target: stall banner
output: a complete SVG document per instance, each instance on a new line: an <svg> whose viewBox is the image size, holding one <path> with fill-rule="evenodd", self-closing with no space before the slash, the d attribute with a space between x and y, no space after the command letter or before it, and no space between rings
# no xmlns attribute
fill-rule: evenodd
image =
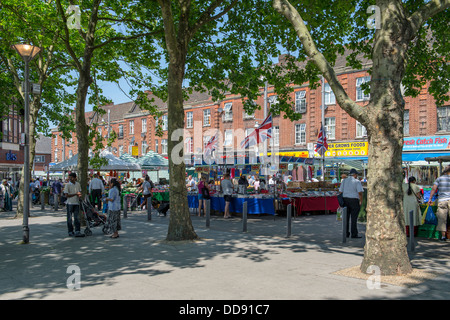
<svg viewBox="0 0 450 320"><path fill-rule="evenodd" d="M139 153L138 146L132 146L132 156L139 156Z"/></svg>
<svg viewBox="0 0 450 320"><path fill-rule="evenodd" d="M450 149L450 135L444 135L442 136L433 136L411 137L405 137L403 144L403 151L422 151L437 150L441 150Z"/></svg>
<svg viewBox="0 0 450 320"><path fill-rule="evenodd" d="M350 141L347 142L328 143L328 149L325 153L325 157L359 157L364 156L362 157L368 156L368 142L364 141ZM315 153L315 157L321 157L319 153Z"/></svg>

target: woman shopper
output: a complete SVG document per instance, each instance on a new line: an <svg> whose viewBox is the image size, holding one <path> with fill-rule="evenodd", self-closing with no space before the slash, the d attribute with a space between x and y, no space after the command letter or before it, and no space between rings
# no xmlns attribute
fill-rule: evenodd
<svg viewBox="0 0 450 320"><path fill-rule="evenodd" d="M422 197L420 191L420 187L416 183L416 178L412 176L408 178L408 183L404 183L402 187L403 191L403 207L404 211L405 221L407 236L409 236L410 217L409 212L413 210L413 215L414 235L417 235L418 227L421 223L420 214L419 202Z"/></svg>
<svg viewBox="0 0 450 320"><path fill-rule="evenodd" d="M436 215L438 222L436 229L437 232L438 230L441 234L440 241L446 241L447 239L446 235L447 227L447 217L450 216L450 165L445 168L440 177L435 180L433 187L430 193L428 204L430 207L432 204L432 199L437 190L439 191L438 196L438 209Z"/></svg>
<svg viewBox="0 0 450 320"><path fill-rule="evenodd" d="M106 233L108 234L112 233L111 238L118 238L119 236L118 232L121 228L120 213L120 193L121 187L119 182L114 177L110 182L110 188L108 198L105 199L106 202L108 202L108 216L106 226Z"/></svg>

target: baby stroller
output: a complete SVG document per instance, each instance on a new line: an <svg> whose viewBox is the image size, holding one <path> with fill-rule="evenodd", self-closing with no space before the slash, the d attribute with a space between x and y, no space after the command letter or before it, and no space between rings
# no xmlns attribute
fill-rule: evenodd
<svg viewBox="0 0 450 320"><path fill-rule="evenodd" d="M88 200L85 199L85 200L81 202L81 208L85 218L86 222L86 228L83 233L87 236L91 236L92 234L91 228L97 227L100 226L104 226L106 223L106 216L98 213Z"/></svg>

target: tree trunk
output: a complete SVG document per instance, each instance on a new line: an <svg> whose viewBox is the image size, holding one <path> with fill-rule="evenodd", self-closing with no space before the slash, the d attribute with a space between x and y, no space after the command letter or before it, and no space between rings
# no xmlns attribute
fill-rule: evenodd
<svg viewBox="0 0 450 320"><path fill-rule="evenodd" d="M405 70L406 53L412 37L411 30L401 10L392 9L388 10L382 8L384 13L381 30L377 30L375 37L373 52L373 70L371 80L371 98L369 106L367 106L368 122L364 124L368 130L369 142L368 199L366 242L363 261L361 265L361 271L366 272L370 265L378 267L382 275L397 275L410 273L412 269L408 255L403 208L402 177L403 119L405 103L400 91L400 86ZM396 17L389 17L392 13Z"/></svg>
<svg viewBox="0 0 450 320"><path fill-rule="evenodd" d="M184 132L184 116L183 101L182 80L183 82L185 63L182 57L177 59L177 63L171 62L169 66L168 91L168 149L169 159L170 203L170 218L167 239L169 241L192 240L198 239L193 227L190 215L187 198L187 190L185 184L185 166L183 158L183 149L175 148L178 144L184 144L184 136L180 133ZM172 141L171 136L176 130L180 134L175 137L176 141Z"/></svg>
<svg viewBox="0 0 450 320"><path fill-rule="evenodd" d="M82 198L83 200L87 192L87 181L89 157L89 147L88 134L89 128L86 123L85 114L85 106L88 89L92 81L90 75L90 63L88 68L86 66L80 74L79 82L77 90L77 97L75 113L76 115L76 134L78 142L78 172L77 179L81 186Z"/></svg>

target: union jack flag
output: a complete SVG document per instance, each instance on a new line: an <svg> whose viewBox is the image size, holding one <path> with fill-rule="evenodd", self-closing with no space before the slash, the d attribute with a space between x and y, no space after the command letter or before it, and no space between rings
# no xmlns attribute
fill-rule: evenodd
<svg viewBox="0 0 450 320"><path fill-rule="evenodd" d="M259 127L255 128L253 132L246 137L245 138L241 143L241 147L242 149L246 149L250 147L258 144L272 137L272 117L270 113L268 116Z"/></svg>
<svg viewBox="0 0 450 320"><path fill-rule="evenodd" d="M323 128L323 124L321 124L321 128L318 136L318 140L316 145L315 152L319 153L322 157L328 148L328 146L326 136L326 132L324 126Z"/></svg>
<svg viewBox="0 0 450 320"><path fill-rule="evenodd" d="M205 154L211 154L212 152L212 151L216 150L216 149L218 145L218 131L207 143L205 146Z"/></svg>

